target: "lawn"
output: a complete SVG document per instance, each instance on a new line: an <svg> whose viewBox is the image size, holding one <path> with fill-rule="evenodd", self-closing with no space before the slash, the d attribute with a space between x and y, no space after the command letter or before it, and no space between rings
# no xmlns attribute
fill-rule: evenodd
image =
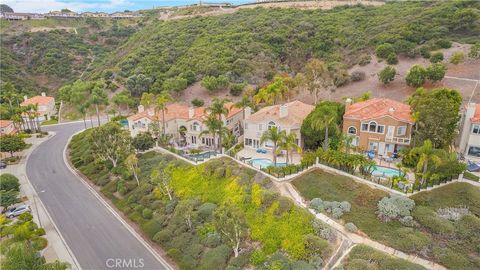
<svg viewBox="0 0 480 270"><path fill-rule="evenodd" d="M59 123L58 122L58 120L56 119L51 119L49 120L44 121L40 124L43 126L55 124Z"/></svg>
<svg viewBox="0 0 480 270"><path fill-rule="evenodd" d="M349 201L353 207L350 212L344 214L341 218L344 223L352 222L363 232L373 239L392 247L408 253L413 253L453 269L480 269L480 256L478 247L480 246L480 221L478 217L480 209L480 189L466 183L455 183L427 192L420 193L412 197L416 203L416 207L411 211L417 226L407 227L397 221L383 222L377 218L377 202L388 194L383 191L377 190L346 177L331 174L317 170L296 179L292 183L306 199L310 200L317 197L329 201ZM467 206L472 213L457 221L451 221L440 217L435 213L439 208Z"/></svg>

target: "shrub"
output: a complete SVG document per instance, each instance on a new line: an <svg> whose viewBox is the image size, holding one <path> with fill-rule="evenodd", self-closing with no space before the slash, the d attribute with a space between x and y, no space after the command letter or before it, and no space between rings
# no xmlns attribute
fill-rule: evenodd
<svg viewBox="0 0 480 270"><path fill-rule="evenodd" d="M371 56L367 54L363 54L361 55L360 55L359 59L359 63L357 63L361 66L364 66L370 63L371 61Z"/></svg>
<svg viewBox="0 0 480 270"><path fill-rule="evenodd" d="M405 216L401 218L400 217L399 222L403 225L408 227L412 227L415 226L415 222L412 216Z"/></svg>
<svg viewBox="0 0 480 270"><path fill-rule="evenodd" d="M319 256L311 256L309 259L309 264L315 269L322 269L324 263L323 259Z"/></svg>
<svg viewBox="0 0 480 270"><path fill-rule="evenodd" d="M155 142L150 132L144 132L137 135L137 136L133 138L132 143L133 147L138 150L141 151L145 151L153 147L155 143Z"/></svg>
<svg viewBox="0 0 480 270"><path fill-rule="evenodd" d="M436 53L432 53L430 57L430 62L433 63L437 63L443 61L444 57L442 52L434 52Z"/></svg>
<svg viewBox="0 0 480 270"><path fill-rule="evenodd" d="M431 64L426 70L426 75L428 79L434 82L442 80L444 78L447 68L445 65L438 63L434 64Z"/></svg>
<svg viewBox="0 0 480 270"><path fill-rule="evenodd" d="M202 204L198 209L197 213L200 219L204 221L206 221L210 220L213 216L214 211L217 207L217 205L213 203L207 203L209 202Z"/></svg>
<svg viewBox="0 0 480 270"><path fill-rule="evenodd" d="M395 68L388 66L384 68L378 75L379 80L384 84L387 84L394 80L396 73L396 72Z"/></svg>
<svg viewBox="0 0 480 270"><path fill-rule="evenodd" d="M452 63L456 65L463 62L465 60L465 56L463 52L455 52L450 59L450 63Z"/></svg>
<svg viewBox="0 0 480 270"><path fill-rule="evenodd" d="M148 236L149 238L153 239L153 238L162 228L162 224L155 219L151 219L143 224L142 228Z"/></svg>
<svg viewBox="0 0 480 270"><path fill-rule="evenodd" d="M340 203L340 207L343 211L344 212L350 212L351 208L351 204L349 202L345 201L344 201Z"/></svg>
<svg viewBox="0 0 480 270"><path fill-rule="evenodd" d="M38 236L42 236L46 234L45 229L43 228L39 228L35 230L35 234Z"/></svg>
<svg viewBox="0 0 480 270"><path fill-rule="evenodd" d="M418 65L413 65L408 72L406 77L406 81L407 85L411 86L416 87L422 86L425 82L426 76L426 71L422 66Z"/></svg>
<svg viewBox="0 0 480 270"><path fill-rule="evenodd" d="M329 227L327 227L323 229L320 232L320 237L322 237L322 238L327 240L331 240L333 239L335 235L331 228Z"/></svg>
<svg viewBox="0 0 480 270"><path fill-rule="evenodd" d="M366 76L365 72L356 70L355 71L354 70L350 76L352 81L356 82L361 81L363 81L366 77Z"/></svg>
<svg viewBox="0 0 480 270"><path fill-rule="evenodd" d="M255 250L251 255L250 260L253 265L259 265L263 263L266 259L267 257L265 253L263 251L259 250Z"/></svg>
<svg viewBox="0 0 480 270"><path fill-rule="evenodd" d="M463 218L463 216L470 214L470 212L468 208L458 207L459 208L448 207L446 208L441 208L437 210L437 215L442 218L453 221L457 221Z"/></svg>
<svg viewBox="0 0 480 270"><path fill-rule="evenodd" d="M479 57L480 57L480 42L479 42L475 43L475 44L471 46L470 51L468 55L471 58L475 59Z"/></svg>
<svg viewBox="0 0 480 270"><path fill-rule="evenodd" d="M341 217L343 214L343 212L341 208L333 208L332 212L332 216L336 219L342 218Z"/></svg>
<svg viewBox="0 0 480 270"><path fill-rule="evenodd" d="M392 65L394 65L398 63L398 59L396 54L394 53L390 53L387 57L386 62L387 60L387 64Z"/></svg>
<svg viewBox="0 0 480 270"><path fill-rule="evenodd" d="M315 198L310 201L310 207L316 211L317 212L322 212L325 208L324 202L319 198Z"/></svg>
<svg viewBox="0 0 480 270"><path fill-rule="evenodd" d="M198 98L194 98L191 102L191 104L195 107L199 107L203 106L205 102L204 101L204 100Z"/></svg>
<svg viewBox="0 0 480 270"><path fill-rule="evenodd" d="M467 180L479 181L480 179L480 177L479 177L474 174L467 171L465 171L464 174L464 178L469 179Z"/></svg>
<svg viewBox="0 0 480 270"><path fill-rule="evenodd" d="M143 208L142 215L145 219L151 219L153 214L153 211L150 209L149 208L145 208L144 210Z"/></svg>
<svg viewBox="0 0 480 270"><path fill-rule="evenodd" d="M350 222L351 223L346 223L345 226L345 228L348 232L355 233L359 230L358 229L356 225Z"/></svg>
<svg viewBox="0 0 480 270"><path fill-rule="evenodd" d="M415 202L409 198L397 195L393 195L390 197L385 197L378 202L378 217L384 221L387 221L401 217L410 215L410 211L412 210L415 205Z"/></svg>
<svg viewBox="0 0 480 270"><path fill-rule="evenodd" d="M231 252L231 250L228 246L224 245L222 245L208 251L202 256L198 269L210 270L213 269L223 269L226 267L226 263L228 259Z"/></svg>
<svg viewBox="0 0 480 270"><path fill-rule="evenodd" d="M4 191L12 190L19 191L20 184L18 178L15 176L11 174L7 173L0 175L0 190L6 190Z"/></svg>
<svg viewBox="0 0 480 270"><path fill-rule="evenodd" d="M39 251L45 249L48 244L48 243L47 239L40 237L39 237L32 240L32 246L34 249Z"/></svg>
<svg viewBox="0 0 480 270"><path fill-rule="evenodd" d="M167 228L164 229L158 232L154 235L153 240L158 243L165 243L171 240L173 235L173 234L171 230Z"/></svg>
<svg viewBox="0 0 480 270"><path fill-rule="evenodd" d="M375 50L377 57L382 58L387 58L391 53L395 53L395 50L392 44L387 43L383 43L385 44L378 45Z"/></svg>
<svg viewBox="0 0 480 270"><path fill-rule="evenodd" d="M435 43L438 47L446 49L450 48L452 46L452 42L448 40L442 39L440 39L435 42Z"/></svg>
<svg viewBox="0 0 480 270"><path fill-rule="evenodd" d="M235 83L230 85L230 94L234 96L240 96L242 93L245 87L245 83Z"/></svg>
<svg viewBox="0 0 480 270"><path fill-rule="evenodd" d="M430 50L425 46L423 46L419 48L419 52L422 57L426 59L429 59L431 56Z"/></svg>

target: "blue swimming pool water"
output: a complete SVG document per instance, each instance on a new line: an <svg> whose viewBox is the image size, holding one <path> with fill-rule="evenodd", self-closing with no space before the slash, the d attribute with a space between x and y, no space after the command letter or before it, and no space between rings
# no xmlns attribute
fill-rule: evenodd
<svg viewBox="0 0 480 270"><path fill-rule="evenodd" d="M274 164L272 160L264 158L259 158L261 159L253 159L247 162L251 165L255 167L260 169L262 168L266 168L270 166L274 166ZM282 167L288 165L285 163L278 163L277 162L276 167Z"/></svg>
<svg viewBox="0 0 480 270"><path fill-rule="evenodd" d="M372 175L377 176L392 177L399 176L400 174L398 169L396 169L380 166L375 166L373 171L372 174Z"/></svg>

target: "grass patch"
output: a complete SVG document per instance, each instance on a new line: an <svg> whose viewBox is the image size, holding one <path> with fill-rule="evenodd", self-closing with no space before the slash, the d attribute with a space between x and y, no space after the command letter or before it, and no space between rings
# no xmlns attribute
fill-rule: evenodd
<svg viewBox="0 0 480 270"><path fill-rule="evenodd" d="M55 124L58 124L58 120L56 119L52 119L44 121L40 124L43 126Z"/></svg>
<svg viewBox="0 0 480 270"><path fill-rule="evenodd" d="M432 260L452 269L480 269L480 256L478 247L480 246L480 220L478 216L480 212L480 189L467 183L453 183L427 192L423 192L411 197L417 203L412 214L418 226L406 227L397 221L383 222L378 219L376 214L378 201L387 196L386 192L374 189L343 176L334 175L317 170L296 179L293 183L302 195L309 200L317 197L323 200L348 201L352 206L351 212L343 214L342 219L344 223L351 222L371 238L394 248ZM437 216L436 210L447 207L469 207L471 214L457 221L450 221ZM383 269L396 269L394 268L379 268Z"/></svg>
<svg viewBox="0 0 480 270"><path fill-rule="evenodd" d="M479 181L480 179L480 177L479 177L474 174L470 172L466 171L465 173L464 171L464 178L465 178L469 180L475 181Z"/></svg>
<svg viewBox="0 0 480 270"><path fill-rule="evenodd" d="M394 257L365 245L360 244L352 248L352 249L343 263L344 270L369 269L384 269L407 270L422 270L427 269L422 266L409 262L409 261L397 258Z"/></svg>

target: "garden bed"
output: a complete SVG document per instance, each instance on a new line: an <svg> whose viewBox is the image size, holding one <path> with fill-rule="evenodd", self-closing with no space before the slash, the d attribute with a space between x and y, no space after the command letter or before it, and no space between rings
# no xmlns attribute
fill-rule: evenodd
<svg viewBox="0 0 480 270"><path fill-rule="evenodd" d="M480 221L478 217L480 213L480 189L466 183L454 183L429 191L422 192L411 197L417 204L411 213L417 225L413 227L406 227L396 220L384 222L377 217L377 204L383 197L388 196L386 192L374 189L345 177L331 174L317 170L297 178L293 183L305 199L310 200L314 198L320 198L327 201L348 201L351 205L351 211L340 217L343 223L352 222L363 232L371 238L394 248L432 260L452 269L480 269L480 264L478 247L480 243ZM466 207L470 209L471 214L467 215L460 220L454 222L437 216L436 210L447 207Z"/></svg>

